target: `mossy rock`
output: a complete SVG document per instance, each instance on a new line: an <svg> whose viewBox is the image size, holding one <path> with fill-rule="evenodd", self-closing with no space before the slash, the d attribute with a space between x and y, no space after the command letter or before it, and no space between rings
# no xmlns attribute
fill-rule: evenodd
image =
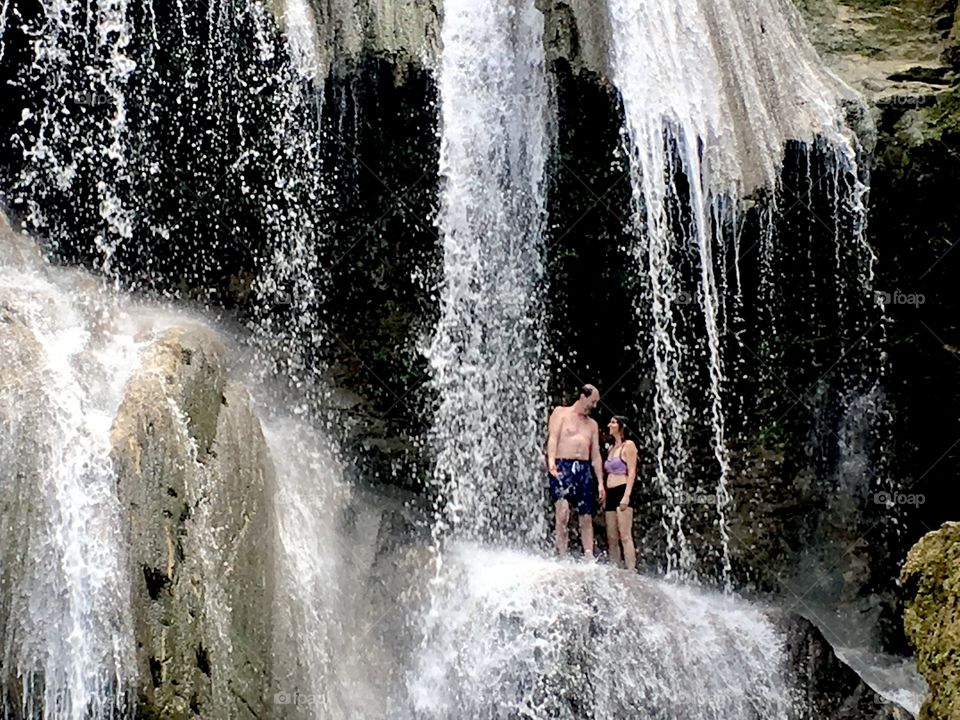
<svg viewBox="0 0 960 720"><path fill-rule="evenodd" d="M916 651L918 668L927 680L931 690L921 709L920 720L954 720L960 717L960 523L946 523L940 530L927 534L911 550L901 573L900 581L907 593L907 603L904 616L905 634Z"/></svg>

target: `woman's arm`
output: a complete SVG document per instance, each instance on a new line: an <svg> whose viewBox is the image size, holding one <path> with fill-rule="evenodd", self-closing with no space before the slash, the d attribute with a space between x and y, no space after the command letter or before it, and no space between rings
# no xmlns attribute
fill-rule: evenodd
<svg viewBox="0 0 960 720"><path fill-rule="evenodd" d="M630 501L635 480L637 475L638 455L638 450L636 444L632 441L628 441L624 444L623 451L623 457L627 465L627 481L624 496L620 504L622 506L628 506Z"/></svg>

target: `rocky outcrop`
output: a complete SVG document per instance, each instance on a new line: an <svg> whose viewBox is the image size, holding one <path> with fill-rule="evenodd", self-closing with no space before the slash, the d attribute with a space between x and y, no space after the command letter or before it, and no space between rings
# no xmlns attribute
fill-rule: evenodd
<svg viewBox="0 0 960 720"><path fill-rule="evenodd" d="M244 389L227 381L224 347L214 332L196 325L166 330L145 353L141 370L130 381L113 427L112 443L120 497L129 536L141 714L146 717L179 718L238 718L263 716L270 665L270 516L267 491L273 472L263 435Z"/></svg>
<svg viewBox="0 0 960 720"><path fill-rule="evenodd" d="M367 54L382 55L392 59L399 75L406 66L434 67L439 55L442 5L439 0L271 0L269 4L280 26L291 40L294 55L303 70L321 81L325 79L334 63L348 67Z"/></svg>
<svg viewBox="0 0 960 720"><path fill-rule="evenodd" d="M36 514L34 493L39 484L37 474L41 469L34 461L40 452L29 454L20 451L35 438L41 438L47 404L42 385L42 375L36 372L43 353L31 331L6 309L0 296L0 439L0 572L0 691L15 690L20 683L13 677L16 661L11 655L15 620L25 600L15 590L28 562L29 534L32 517ZM0 251L4 240L0 238Z"/></svg>
<svg viewBox="0 0 960 720"><path fill-rule="evenodd" d="M833 720L911 720L912 716L908 711L883 698L860 678L854 670L840 660L819 629L806 619L796 615L788 615L778 619L778 624L786 639L786 646L800 707L804 708L801 718L829 718Z"/></svg>
<svg viewBox="0 0 960 720"><path fill-rule="evenodd" d="M951 43L949 39L956 3L949 0L906 0L894 3L864 2L860 0L794 0L796 4L807 17L808 32L824 58L842 78L878 104L908 104L910 98L919 98L935 92L950 82L952 69L943 57Z"/></svg>
<svg viewBox="0 0 960 720"><path fill-rule="evenodd" d="M960 523L946 523L940 530L928 534L912 548L903 567L900 579L907 598L904 621L907 638L916 650L917 666L929 684L930 692L921 709L920 720L953 720L960 717Z"/></svg>

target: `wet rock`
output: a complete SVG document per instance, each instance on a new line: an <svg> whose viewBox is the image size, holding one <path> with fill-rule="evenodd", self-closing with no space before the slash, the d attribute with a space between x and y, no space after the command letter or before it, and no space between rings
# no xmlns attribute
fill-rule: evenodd
<svg viewBox="0 0 960 720"><path fill-rule="evenodd" d="M798 706L804 708L801 718L828 718L832 720L912 720L912 715L901 707L883 698L860 678L855 671L840 660L819 629L806 619L796 615L784 615L776 621L786 638L786 648L797 694Z"/></svg>
<svg viewBox="0 0 960 720"><path fill-rule="evenodd" d="M167 718L193 717L216 718L256 717L264 714L263 690L269 686L270 588L269 578L270 517L265 489L272 481L272 467L259 422L252 412L246 390L226 380L224 345L211 330L197 326L167 329L145 353L142 366L129 383L113 427L113 455L129 541L141 712Z"/></svg>
<svg viewBox="0 0 960 720"><path fill-rule="evenodd" d="M3 440L0 444L0 641L3 649L0 655L0 689L15 688L21 683L16 679L7 677L4 671L12 673L14 668L10 652L15 623L13 619L20 613L19 607L29 600L16 592L16 586L28 562L30 517L37 514L34 490L40 485L38 475L42 468L35 461L42 451L30 454L21 452L21 448L35 446L36 439L44 437L43 428L48 406L43 387L43 375L41 371L42 351L32 332L6 310L0 297L0 436Z"/></svg>
<svg viewBox="0 0 960 720"><path fill-rule="evenodd" d="M303 15L290 12L290 4L284 0L272 0L268 3L278 20L278 24L294 39L295 54L315 63L315 78L324 79L335 61L349 66L365 54L383 55L392 58L401 76L406 65L434 67L440 53L440 33L442 6L441 0L310 0Z"/></svg>
<svg viewBox="0 0 960 720"><path fill-rule="evenodd" d="M952 8L941 0L907 0L895 3L867 3L854 0L794 0L805 16L810 37L823 57L844 80L880 105L908 96L926 96L937 92L944 76L950 69L941 58L948 46L947 35L952 23Z"/></svg>
<svg viewBox="0 0 960 720"><path fill-rule="evenodd" d="M38 245L28 237L20 234L13 230L6 215L0 210L0 267L19 268L26 266L36 266L42 263L41 254Z"/></svg>
<svg viewBox="0 0 960 720"><path fill-rule="evenodd" d="M911 550L903 567L900 579L907 598L904 621L907 638L916 651L918 669L926 677L930 691L921 709L920 720L952 720L960 716L960 523L952 522L922 538Z"/></svg>

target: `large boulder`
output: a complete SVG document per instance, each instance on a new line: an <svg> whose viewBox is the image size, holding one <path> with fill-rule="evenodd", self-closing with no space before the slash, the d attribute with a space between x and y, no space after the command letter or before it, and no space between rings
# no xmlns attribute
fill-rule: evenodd
<svg viewBox="0 0 960 720"><path fill-rule="evenodd" d="M927 534L910 551L902 570L900 580L907 598L904 616L904 625L908 639L915 649L918 669L926 678L930 691L921 708L920 720L953 720L960 717L960 523L952 522L944 525L940 530Z"/></svg>
<svg viewBox="0 0 960 720"><path fill-rule="evenodd" d="M264 692L269 687L271 591L269 557L271 521L266 489L272 481L272 466L262 431L244 389L229 382L225 368L226 350L216 334L200 325L168 329L145 352L141 369L130 381L113 427L112 444L121 502L129 536L129 559L133 581L132 601L138 650L140 713L146 717L179 718L242 718L266 715Z"/></svg>

